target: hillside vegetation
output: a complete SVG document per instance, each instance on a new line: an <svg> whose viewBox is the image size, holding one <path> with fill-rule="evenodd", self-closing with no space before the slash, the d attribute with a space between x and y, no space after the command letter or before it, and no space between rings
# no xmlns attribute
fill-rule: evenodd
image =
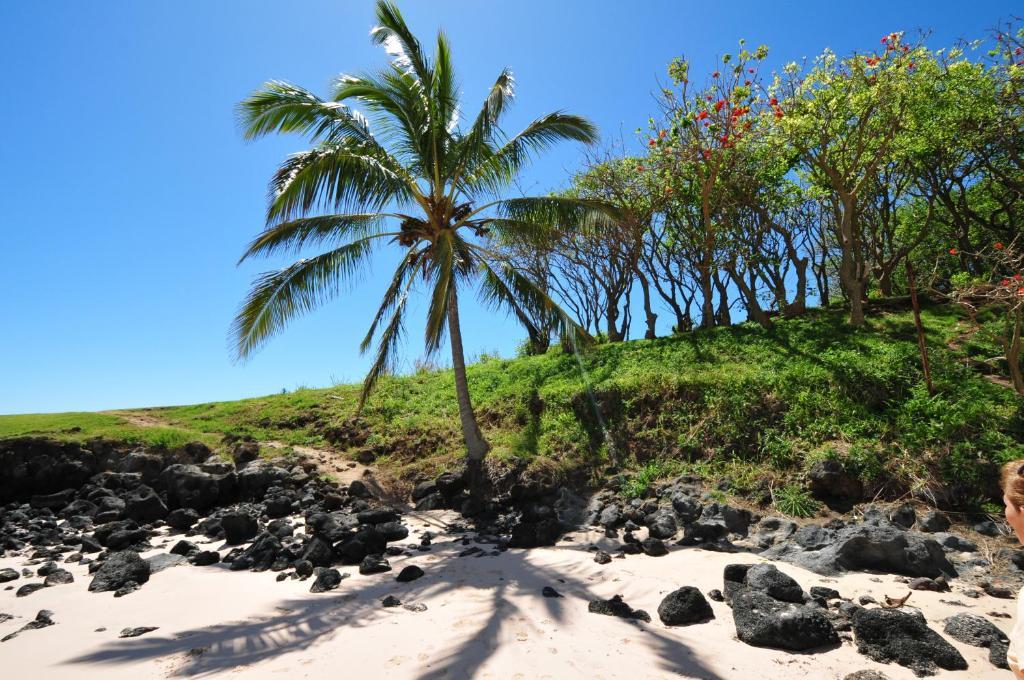
<svg viewBox="0 0 1024 680"><path fill-rule="evenodd" d="M493 446L491 460L523 463L539 475L599 478L622 472L622 492L639 495L650 481L669 474L698 473L725 492L759 497L800 508L802 476L817 459L835 458L865 481L870 494L891 497L928 490L937 502L952 507L979 507L990 500L995 464L1024 456L1024 400L1004 385L979 373L971 354L985 359L999 352L965 333L968 326L953 307L933 307L924 311L936 394L929 397L924 385L911 315L905 311L877 312L862 330L848 325L841 310L819 310L803 318L778 322L771 330L748 324L659 339L602 345L578 356L553 349L545 355L512 359L489 358L469 367L470 384L485 435ZM118 415L85 413L0 417L0 438L30 434L79 439L96 436L173 447L195 438L222 445L241 438L319 446L374 464L396 481L410 482L460 464L463 453L452 373L444 369L385 379L360 416L356 417L357 385L305 390L259 398L127 412L167 425L163 428L134 425Z"/></svg>

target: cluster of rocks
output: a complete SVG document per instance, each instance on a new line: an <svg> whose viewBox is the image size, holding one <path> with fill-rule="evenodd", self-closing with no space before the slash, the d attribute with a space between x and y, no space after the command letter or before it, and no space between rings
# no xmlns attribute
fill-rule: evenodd
<svg viewBox="0 0 1024 680"><path fill-rule="evenodd" d="M223 562L229 570L276 571L279 579L309 579L311 593L330 592L351 576L335 567L354 566L365 576L391 572L390 557L431 550L431 534L425 533L417 545L395 545L410 536L399 512L380 506L360 480L344 489L318 478L311 460L265 461L254 443L236 444L231 462L214 458L207 447L196 442L174 452L124 451L100 441L81 446L31 438L0 442L0 556L10 553L28 558L24 570L0 569L0 584L22 596L75 581L63 563L88 565L90 591L124 596L145 585L159 570L185 563L203 567ZM867 570L904 575L910 589L946 591L952 578L972 580L986 593L996 596L1013 591L988 581L991 565L973 542L949 531L949 520L937 511L918 516L912 507L867 507L862 518L803 525L724 504L703 489L702 480L686 477L658 487L646 497L626 501L610 489L584 499L565 487L525 481L521 469L490 470L488 502L471 498L463 475L450 472L416 486L411 497L419 510L455 508L478 523L477 546L466 536L460 557L495 555L506 549L554 545L566 531L585 525L600 527L619 547L593 551L600 565L628 555L664 556L672 546L728 552L749 552L800 566L825 576ZM827 587L807 591L772 564L732 564L725 569L723 588L707 594L686 585L666 595L656 612L667 626L699 625L716 617L708 598L730 605L738 639L748 644L798 651L827 649L852 635L859 651L876 661L900 663L920 675L967 666L960 654L915 611L855 604ZM987 648L993 665L1006 667L1006 638L985 618L964 614L946 621L944 632L960 642ZM649 623L652 616L617 597L589 603L590 612ZM421 568L409 564L394 580L407 583L425 576ZM380 605L421 611L426 607L389 596ZM835 492L847 483L823 469L820 481ZM1024 568L1024 552L1002 549L1014 569ZM52 613L42 612L25 629L53 624ZM169 551L144 559L140 553L171 544ZM546 588L543 597L562 598L556 590ZM136 627L126 631L136 636L150 631ZM200 544L224 542L217 550Z"/></svg>
<svg viewBox="0 0 1024 680"><path fill-rule="evenodd" d="M38 576L45 580L22 584L17 594L22 597L42 588L73 582L72 574L58 565L69 563L88 565L91 591L125 595L144 585L156 571L181 563L203 566L224 562L233 570L291 570L286 577L314 579L314 593L336 588L342 577L332 565L359 565L360 573L373 574L391 570L387 558L403 551L387 544L407 538L409 533L397 512L377 506L365 484L356 480L345 490L316 476L314 463L300 459L287 462L261 460L256 443L236 444L231 462L214 457L206 446L197 442L175 451L122 450L100 440L83 445L30 438L0 442L0 556L10 553L27 557L27 566L42 565L35 571L0 570L0 584ZM167 553L143 559L140 554L150 550L169 533L184 534ZM200 537L225 544L219 550L202 549L197 541ZM429 538L419 548L429 549ZM416 575L402 572L409 581Z"/></svg>
<svg viewBox="0 0 1024 680"><path fill-rule="evenodd" d="M842 637L853 641L861 654L879 663L896 663L910 669L918 676L934 675L938 670L967 670L967 662L954 646L928 625L923 613L916 609L879 606L869 607L853 603L833 589L816 585L807 592L792 578L770 563L756 564L730 564L724 569L722 590L713 590L708 595L712 600L723 601L730 607L737 638L748 645L802 652L820 652L839 646ZM989 660L997 668L1006 668L1007 636L985 617L965 613L949 617L944 623L944 632L959 642L989 649ZM656 611L665 626L699 625L716 617L706 596L696 588L686 585L666 595ZM652 619L646 611L632 608L619 594L608 600L596 600L589 603L589 612L649 623Z"/></svg>
<svg viewBox="0 0 1024 680"><path fill-rule="evenodd" d="M975 542L950 531L950 521L941 511L930 511L919 516L910 504L889 508L867 505L859 517L837 518L824 523L800 523L781 517L765 516L716 501L697 478L682 478L653 491L650 497L626 501L610 490L593 495L584 510L583 523L603 529L607 538L622 541L617 548L596 549L595 562L607 563L616 551L620 557L628 554L664 555L670 546L694 547L722 552L751 552L773 560L786 561L827 577L856 571L873 571L910 576L912 589L948 590L948 580L956 578L976 583L988 593L993 587L984 588L994 566L988 556L984 556ZM1007 545L991 554L1009 567L1008 576L1018 584L1024 577L1024 551Z"/></svg>

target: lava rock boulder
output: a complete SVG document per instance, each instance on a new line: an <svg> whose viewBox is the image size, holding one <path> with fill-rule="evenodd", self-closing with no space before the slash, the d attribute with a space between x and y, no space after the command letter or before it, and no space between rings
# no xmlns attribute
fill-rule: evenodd
<svg viewBox="0 0 1024 680"><path fill-rule="evenodd" d="M123 551L110 554L101 564L95 573L93 579L88 588L90 592L116 591L129 582L142 584L148 581L151 573L150 565L135 552L131 551Z"/></svg>
<svg viewBox="0 0 1024 680"><path fill-rule="evenodd" d="M696 588L689 586L684 586L666 595L659 606L657 611L660 619L666 625L672 626L687 625L703 622L714 618L714 612L704 595Z"/></svg>
<svg viewBox="0 0 1024 680"><path fill-rule="evenodd" d="M753 646L777 648L795 651L801 651L838 644L839 638L832 624L822 609L814 605L803 605L777 600L762 591L745 587L732 594L732 611L737 634L740 640Z"/></svg>
<svg viewBox="0 0 1024 680"><path fill-rule="evenodd" d="M968 666L961 654L949 643L927 625L923 616L908 613L894 609L860 609L853 614L853 630L858 651L879 663L895 662L910 669L918 676L933 675L937 668L948 670L966 670Z"/></svg>

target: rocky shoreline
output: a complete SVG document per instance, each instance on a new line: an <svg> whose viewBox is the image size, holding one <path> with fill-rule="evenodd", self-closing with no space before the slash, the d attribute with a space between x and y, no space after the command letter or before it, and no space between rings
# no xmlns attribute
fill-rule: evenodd
<svg viewBox="0 0 1024 680"><path fill-rule="evenodd" d="M93 596L131 597L159 573L180 565L254 572L275 571L277 581L300 582L311 594L338 591L354 569L360 576L412 584L431 572L415 562L441 544L457 547L453 559L497 558L512 549L571 544L599 566L622 560L661 558L686 550L762 557L760 565L744 560L724 564L719 587L700 591L679 575L680 584L659 601L656 614L665 627L700 626L716 618L709 600L730 606L737 644L818 655L849 643L866 659L905 666L918 676L969 668L966 659L946 638L986 650L991 668L1005 668L1006 643L1004 618L964 612L932 621L904 594L939 593L950 607L970 607L969 601L1013 599L1021 583L1024 553L1009 540L988 536L985 547L955 529L941 512L918 513L912 506L863 506L855 517L803 524L723 504L696 479L679 479L653 489L649 498L626 501L607 489L587 496L524 482L514 470L491 474L495 500L481 507L473 503L457 473L417 485L409 505L384 501L372 477L340 487L318 477L314 463L301 457L261 460L258 445L237 444L231 462L218 459L201 443L173 452L118 449L102 442L89 446L23 438L0 443L0 558L18 560L20 568L0 568L0 597L33 598L41 590L81 587L72 572L85 569ZM900 594L886 601L821 585L804 590L797 581L769 561L785 563L829 579L862 572L895 576ZM585 610L645 625L652 617L620 596L588 599ZM60 610L43 610L15 630L2 629L5 642L60 621ZM379 605L423 612L429 605L391 595ZM145 637L160 628L159 620L122 630L125 638ZM414 537L409 526L446 509L445 521L423 525ZM562 600L558 582L551 582L537 597ZM12 621L0 603L0 625ZM392 560L406 565L394 575Z"/></svg>

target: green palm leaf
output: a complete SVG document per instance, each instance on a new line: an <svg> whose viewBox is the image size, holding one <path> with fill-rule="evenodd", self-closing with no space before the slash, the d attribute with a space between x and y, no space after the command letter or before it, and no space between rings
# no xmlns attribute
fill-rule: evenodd
<svg viewBox="0 0 1024 680"><path fill-rule="evenodd" d="M384 235L367 237L309 259L300 260L281 270L264 273L257 278L232 325L232 335L235 339L235 357L244 360L294 318L314 309L327 300L336 296L342 283L351 282L371 255L375 240Z"/></svg>

